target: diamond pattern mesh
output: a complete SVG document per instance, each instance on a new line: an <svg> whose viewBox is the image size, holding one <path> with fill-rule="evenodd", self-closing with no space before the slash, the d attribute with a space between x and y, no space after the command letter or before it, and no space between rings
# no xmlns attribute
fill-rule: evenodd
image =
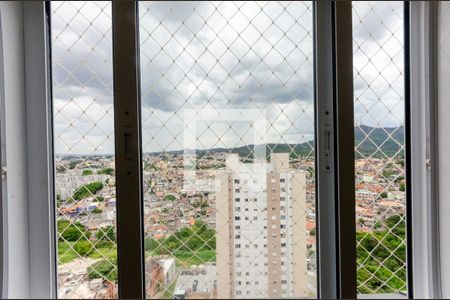
<svg viewBox="0 0 450 300"><path fill-rule="evenodd" d="M354 96L355 113L356 191L358 292L363 294L380 293L395 293L407 291L406 280L405 189L404 146L404 58L403 35L403 2L363 2L353 2Z"/></svg>
<svg viewBox="0 0 450 300"><path fill-rule="evenodd" d="M117 261L115 227L115 200L113 123L111 15L111 6L109 2L73 2L69 1L59 2L51 2L53 89L54 136L56 173L55 182L57 197L56 201L58 260L58 293L60 298L116 298Z"/></svg>
<svg viewBox="0 0 450 300"><path fill-rule="evenodd" d="M314 140L312 7L309 2L139 2L143 147L145 199L146 294L148 298L192 297L223 298L314 297L316 284L315 249Z"/></svg>

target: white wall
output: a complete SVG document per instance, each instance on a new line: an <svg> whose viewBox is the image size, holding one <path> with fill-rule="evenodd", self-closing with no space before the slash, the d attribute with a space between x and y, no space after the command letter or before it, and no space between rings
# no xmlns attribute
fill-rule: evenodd
<svg viewBox="0 0 450 300"><path fill-rule="evenodd" d="M26 150L26 146L25 99L24 50L22 5L20 1L0 2L2 44L3 68L4 91L2 91L5 103L5 150L7 172L6 185L7 198L3 200L3 233L4 247L3 260L4 264L3 273L3 294L11 298L25 298L29 296L28 290L29 282L28 220L27 185Z"/></svg>
<svg viewBox="0 0 450 300"><path fill-rule="evenodd" d="M439 2L438 29L438 95L439 107L438 111L439 133L439 190L440 202L439 206L440 218L440 232L441 270L442 282L441 282L443 298L450 298L450 183L450 137L449 133L450 125L450 50L450 2Z"/></svg>

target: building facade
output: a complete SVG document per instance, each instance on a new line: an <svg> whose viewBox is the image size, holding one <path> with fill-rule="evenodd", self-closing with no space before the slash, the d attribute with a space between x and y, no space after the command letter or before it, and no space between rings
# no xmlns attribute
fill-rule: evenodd
<svg viewBox="0 0 450 300"><path fill-rule="evenodd" d="M250 164L240 163L237 155L230 155L226 161L226 170L217 173L216 210L217 254L217 288L218 298L264 298L303 297L307 296L307 261L305 201L306 195L305 174L302 170L289 170L289 155L285 153L271 154L271 163L257 162Z"/></svg>

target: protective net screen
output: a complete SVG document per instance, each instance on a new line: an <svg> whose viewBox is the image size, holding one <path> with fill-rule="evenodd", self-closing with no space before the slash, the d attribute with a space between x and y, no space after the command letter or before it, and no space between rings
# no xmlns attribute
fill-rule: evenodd
<svg viewBox="0 0 450 300"><path fill-rule="evenodd" d="M316 297L315 185L313 74L312 2L145 2L139 3L143 154L144 177L146 297L151 298L269 298Z"/></svg>
<svg viewBox="0 0 450 300"><path fill-rule="evenodd" d="M404 116L405 107L404 90L404 33L403 2L363 2L353 2L354 97L355 121L355 159L356 181L357 273L358 293L363 294L398 293L407 291L406 279L405 182L405 139Z"/></svg>

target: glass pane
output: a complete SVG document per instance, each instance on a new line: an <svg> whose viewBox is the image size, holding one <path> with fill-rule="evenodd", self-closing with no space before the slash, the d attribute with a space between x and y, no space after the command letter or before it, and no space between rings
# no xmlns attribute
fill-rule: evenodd
<svg viewBox="0 0 450 300"><path fill-rule="evenodd" d="M261 298L316 297L315 191L312 6L311 2L139 2L144 185L145 216L146 294L147 298Z"/></svg>
<svg viewBox="0 0 450 300"><path fill-rule="evenodd" d="M357 284L359 294L403 293L407 291L406 271L405 192L405 169L404 164L405 146L404 113L405 109L404 88L404 36L403 2L353 2L354 93L355 123L356 214L357 238Z"/></svg>
<svg viewBox="0 0 450 300"><path fill-rule="evenodd" d="M54 135L56 205L58 265L58 298L117 298L116 236L115 181L113 105L111 19L111 2L94 2L56 1L51 3L51 14Z"/></svg>

